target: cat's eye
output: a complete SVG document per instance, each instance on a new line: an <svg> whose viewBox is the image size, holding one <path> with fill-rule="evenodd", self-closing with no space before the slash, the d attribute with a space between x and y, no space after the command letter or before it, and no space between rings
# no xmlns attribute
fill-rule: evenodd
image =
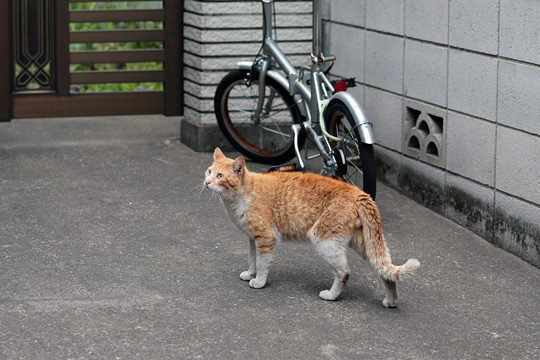
<svg viewBox="0 0 540 360"><path fill-rule="evenodd" d="M218 179L222 179L224 176L223 174L219 173L218 172L217 177Z"/></svg>
<svg viewBox="0 0 540 360"><path fill-rule="evenodd" d="M207 174L211 174L211 170L209 168L207 171Z"/></svg>

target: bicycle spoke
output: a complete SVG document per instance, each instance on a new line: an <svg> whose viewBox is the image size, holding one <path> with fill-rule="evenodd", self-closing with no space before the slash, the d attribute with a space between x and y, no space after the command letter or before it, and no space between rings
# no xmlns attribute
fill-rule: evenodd
<svg viewBox="0 0 540 360"><path fill-rule="evenodd" d="M262 129L267 131L273 133L277 134L285 138L290 138L290 134L282 133L284 132L279 131L263 126L261 126Z"/></svg>
<svg viewBox="0 0 540 360"><path fill-rule="evenodd" d="M345 158L347 167L347 171L345 178L349 183L358 184L359 178L363 176L363 171L360 164L358 163L361 159L357 142L353 132L353 129L348 126L348 122L344 121L345 118L341 118L340 123L336 125L335 130L336 136L342 139L339 143L335 145L336 148L341 145L345 153Z"/></svg>
<svg viewBox="0 0 540 360"><path fill-rule="evenodd" d="M230 113L243 113L250 114L251 116L252 112L252 111L239 108L237 108L235 109L230 111Z"/></svg>
<svg viewBox="0 0 540 360"><path fill-rule="evenodd" d="M236 132L236 136L248 147L258 148L262 151L278 153L291 146L292 138L290 127L292 124L292 115L294 104L288 104L284 99L280 93L267 84L263 105L258 119L253 118L259 102L259 85L255 82L248 88L242 80L231 86L228 96L228 112L231 124L234 128Z"/></svg>
<svg viewBox="0 0 540 360"><path fill-rule="evenodd" d="M349 162L349 165L353 167L354 167L355 171L356 172L357 172L363 175L363 170L354 164L355 163Z"/></svg>

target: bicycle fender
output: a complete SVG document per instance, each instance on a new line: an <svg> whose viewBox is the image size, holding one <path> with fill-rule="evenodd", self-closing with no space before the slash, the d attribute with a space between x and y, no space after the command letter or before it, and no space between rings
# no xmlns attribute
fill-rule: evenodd
<svg viewBox="0 0 540 360"><path fill-rule="evenodd" d="M351 112L354 121L359 131L362 142L366 144L375 144L375 138L373 128L373 124L368 120L367 116L364 111L357 102L352 95L348 93L343 91L344 92L338 92L332 96L331 101L338 100L345 104Z"/></svg>
<svg viewBox="0 0 540 360"><path fill-rule="evenodd" d="M276 81L286 89L289 91L289 82L284 76L277 72L273 70L268 70L267 72L267 76L271 77L272 79ZM253 62L239 62L238 64L238 68L242 70L251 70L253 66Z"/></svg>

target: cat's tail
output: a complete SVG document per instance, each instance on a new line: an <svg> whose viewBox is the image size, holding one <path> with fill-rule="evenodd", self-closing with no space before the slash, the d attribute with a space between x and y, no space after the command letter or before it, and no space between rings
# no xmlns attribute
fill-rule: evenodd
<svg viewBox="0 0 540 360"><path fill-rule="evenodd" d="M395 282L402 279L406 276L410 275L420 266L420 262L416 259L412 258L407 260L403 265L397 266L390 263L388 265L384 265L377 270L378 274L383 278L390 281Z"/></svg>
<svg viewBox="0 0 540 360"><path fill-rule="evenodd" d="M390 254L384 240L379 212L376 208L358 209L359 219L361 223L361 228L356 228L358 229L355 234L353 247L357 250L364 259L368 260L373 269L384 279L394 282L400 280L404 277L411 274L420 266L420 262L416 259L409 259L404 264L399 266L392 264Z"/></svg>

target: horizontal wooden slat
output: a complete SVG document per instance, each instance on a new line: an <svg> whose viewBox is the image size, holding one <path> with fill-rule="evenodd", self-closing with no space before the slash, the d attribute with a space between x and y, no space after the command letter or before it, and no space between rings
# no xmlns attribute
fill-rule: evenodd
<svg viewBox="0 0 540 360"><path fill-rule="evenodd" d="M164 72L160 70L156 71L152 69L147 71L102 71L80 72L71 73L70 76L72 84L81 84L104 83L118 83L141 82L160 82L164 81Z"/></svg>
<svg viewBox="0 0 540 360"><path fill-rule="evenodd" d="M163 50L135 50L133 51L95 51L73 52L70 55L70 62L74 64L84 64L107 63L130 62L164 62L164 54Z"/></svg>
<svg viewBox="0 0 540 360"><path fill-rule="evenodd" d="M110 10L80 11L71 11L69 16L70 22L103 22L134 21L163 21L164 15L163 9L152 9L150 10Z"/></svg>
<svg viewBox="0 0 540 360"><path fill-rule="evenodd" d="M69 0L69 2L74 3L95 2L119 2L119 0ZM132 2L151 1L159 1L157 0L120 0L123 1Z"/></svg>
<svg viewBox="0 0 540 360"><path fill-rule="evenodd" d="M74 31L70 32L70 42L75 43L109 42L126 42L149 41L164 41L164 34L163 30L115 30L113 31Z"/></svg>
<svg viewBox="0 0 540 360"><path fill-rule="evenodd" d="M67 96L45 95L14 95L13 100L14 105L13 114L15 118L50 117L79 116L131 115L140 114L161 114L164 110L164 96L163 92L134 92L130 93L114 93L84 94Z"/></svg>

